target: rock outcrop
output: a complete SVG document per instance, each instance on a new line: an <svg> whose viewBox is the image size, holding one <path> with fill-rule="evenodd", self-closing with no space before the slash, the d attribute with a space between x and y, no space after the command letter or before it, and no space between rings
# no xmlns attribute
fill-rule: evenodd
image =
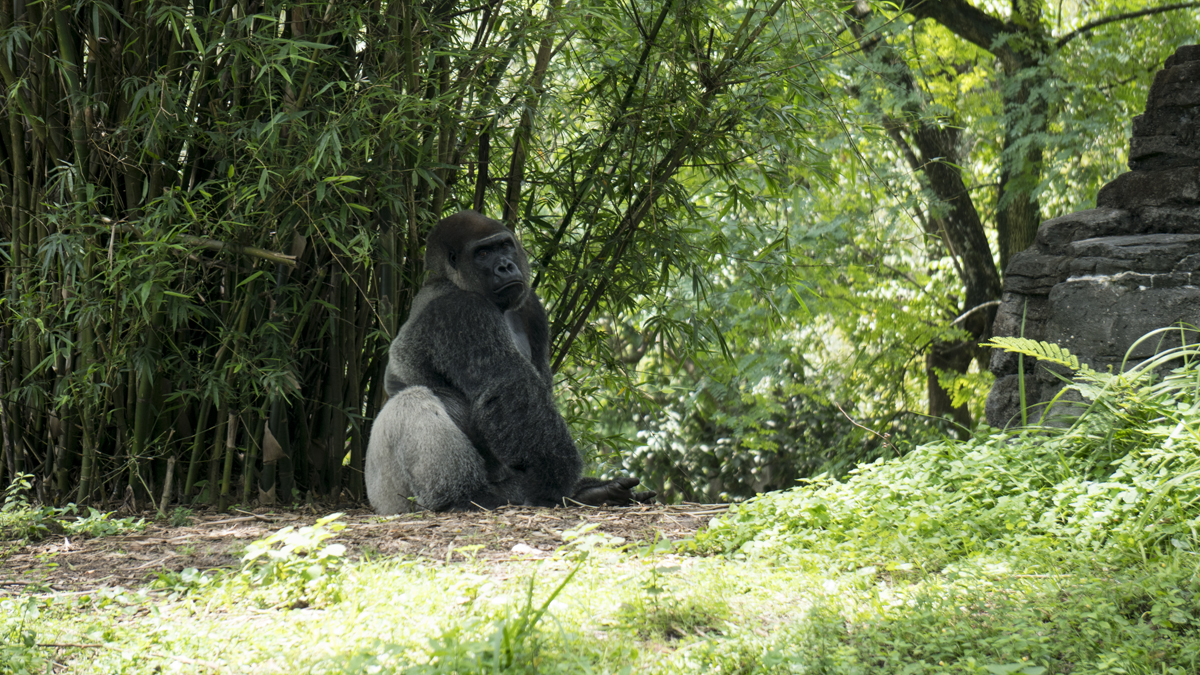
<svg viewBox="0 0 1200 675"><path fill-rule="evenodd" d="M1171 343L1147 342L1128 352L1136 340L1152 330L1181 323L1200 326L1200 45L1180 47L1155 77L1144 113L1134 119L1128 165L1132 168L1103 187L1097 197L1097 208L1048 220L1040 226L1034 246L1014 256L1005 272L1003 297L992 331L995 336L1020 336L1059 344L1099 371L1136 363ZM1016 355L995 351L990 366L997 379L987 400L987 423L1000 428L1020 419ZM1044 363L1034 368L1030 358L1025 361L1026 402L1031 405L1049 401L1064 385Z"/></svg>

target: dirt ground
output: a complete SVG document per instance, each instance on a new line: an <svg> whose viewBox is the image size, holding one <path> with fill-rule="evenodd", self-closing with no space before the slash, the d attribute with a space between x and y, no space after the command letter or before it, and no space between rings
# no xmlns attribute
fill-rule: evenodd
<svg viewBox="0 0 1200 675"><path fill-rule="evenodd" d="M336 521L346 526L333 541L346 544L349 557L415 557L442 563L473 559L497 561L546 556L564 543L562 532L595 522L595 531L633 543L654 541L658 537L676 540L690 537L713 517L724 513L726 505L685 504L674 506L655 505L623 508L578 508L548 509L508 507L489 512L436 514L426 513L384 518L364 509L349 510ZM55 535L18 547L11 542L0 542L0 596L42 591L87 591L106 586L134 587L154 579L159 572L237 566L247 544L288 526L303 527L334 511L309 508L298 510L267 510L196 513L188 526L171 526L164 520L155 521L153 511L142 515L147 522L144 531L118 536L89 538Z"/></svg>

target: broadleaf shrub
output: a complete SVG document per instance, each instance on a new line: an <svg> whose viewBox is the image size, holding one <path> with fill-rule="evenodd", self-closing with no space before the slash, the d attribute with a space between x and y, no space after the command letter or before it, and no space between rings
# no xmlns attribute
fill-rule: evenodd
<svg viewBox="0 0 1200 675"><path fill-rule="evenodd" d="M297 528L288 526L269 536L251 543L243 556L243 567L239 576L240 581L250 588L262 604L269 607L298 607L319 606L339 602L342 598L341 573L346 547L339 543L325 543L345 526L334 521L344 514L336 513L319 519L314 525Z"/></svg>

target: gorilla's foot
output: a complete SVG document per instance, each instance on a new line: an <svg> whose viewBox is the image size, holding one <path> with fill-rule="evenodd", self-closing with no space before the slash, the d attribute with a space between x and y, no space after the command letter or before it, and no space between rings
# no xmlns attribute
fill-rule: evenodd
<svg viewBox="0 0 1200 675"><path fill-rule="evenodd" d="M637 477L626 476L608 481L602 481L592 478L582 478L575 493L569 500L591 506L626 506L639 504L652 503L657 493L653 491L636 491L632 489L641 482Z"/></svg>

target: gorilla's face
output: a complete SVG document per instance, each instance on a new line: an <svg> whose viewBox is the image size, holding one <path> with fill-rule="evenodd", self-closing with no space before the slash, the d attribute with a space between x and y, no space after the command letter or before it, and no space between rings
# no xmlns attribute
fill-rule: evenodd
<svg viewBox="0 0 1200 675"><path fill-rule="evenodd" d="M502 311L519 306L523 300L527 286L527 281L522 268L523 255L513 236L506 231L473 242L464 253L473 268L473 275L479 282L479 288L486 291L489 297Z"/></svg>
<svg viewBox="0 0 1200 675"><path fill-rule="evenodd" d="M471 211L463 211L440 221L429 235L426 252L426 265L432 276L447 278L462 290L479 294L493 303L502 311L519 308L524 302L529 292L529 265L523 249L510 231L500 222Z"/></svg>

